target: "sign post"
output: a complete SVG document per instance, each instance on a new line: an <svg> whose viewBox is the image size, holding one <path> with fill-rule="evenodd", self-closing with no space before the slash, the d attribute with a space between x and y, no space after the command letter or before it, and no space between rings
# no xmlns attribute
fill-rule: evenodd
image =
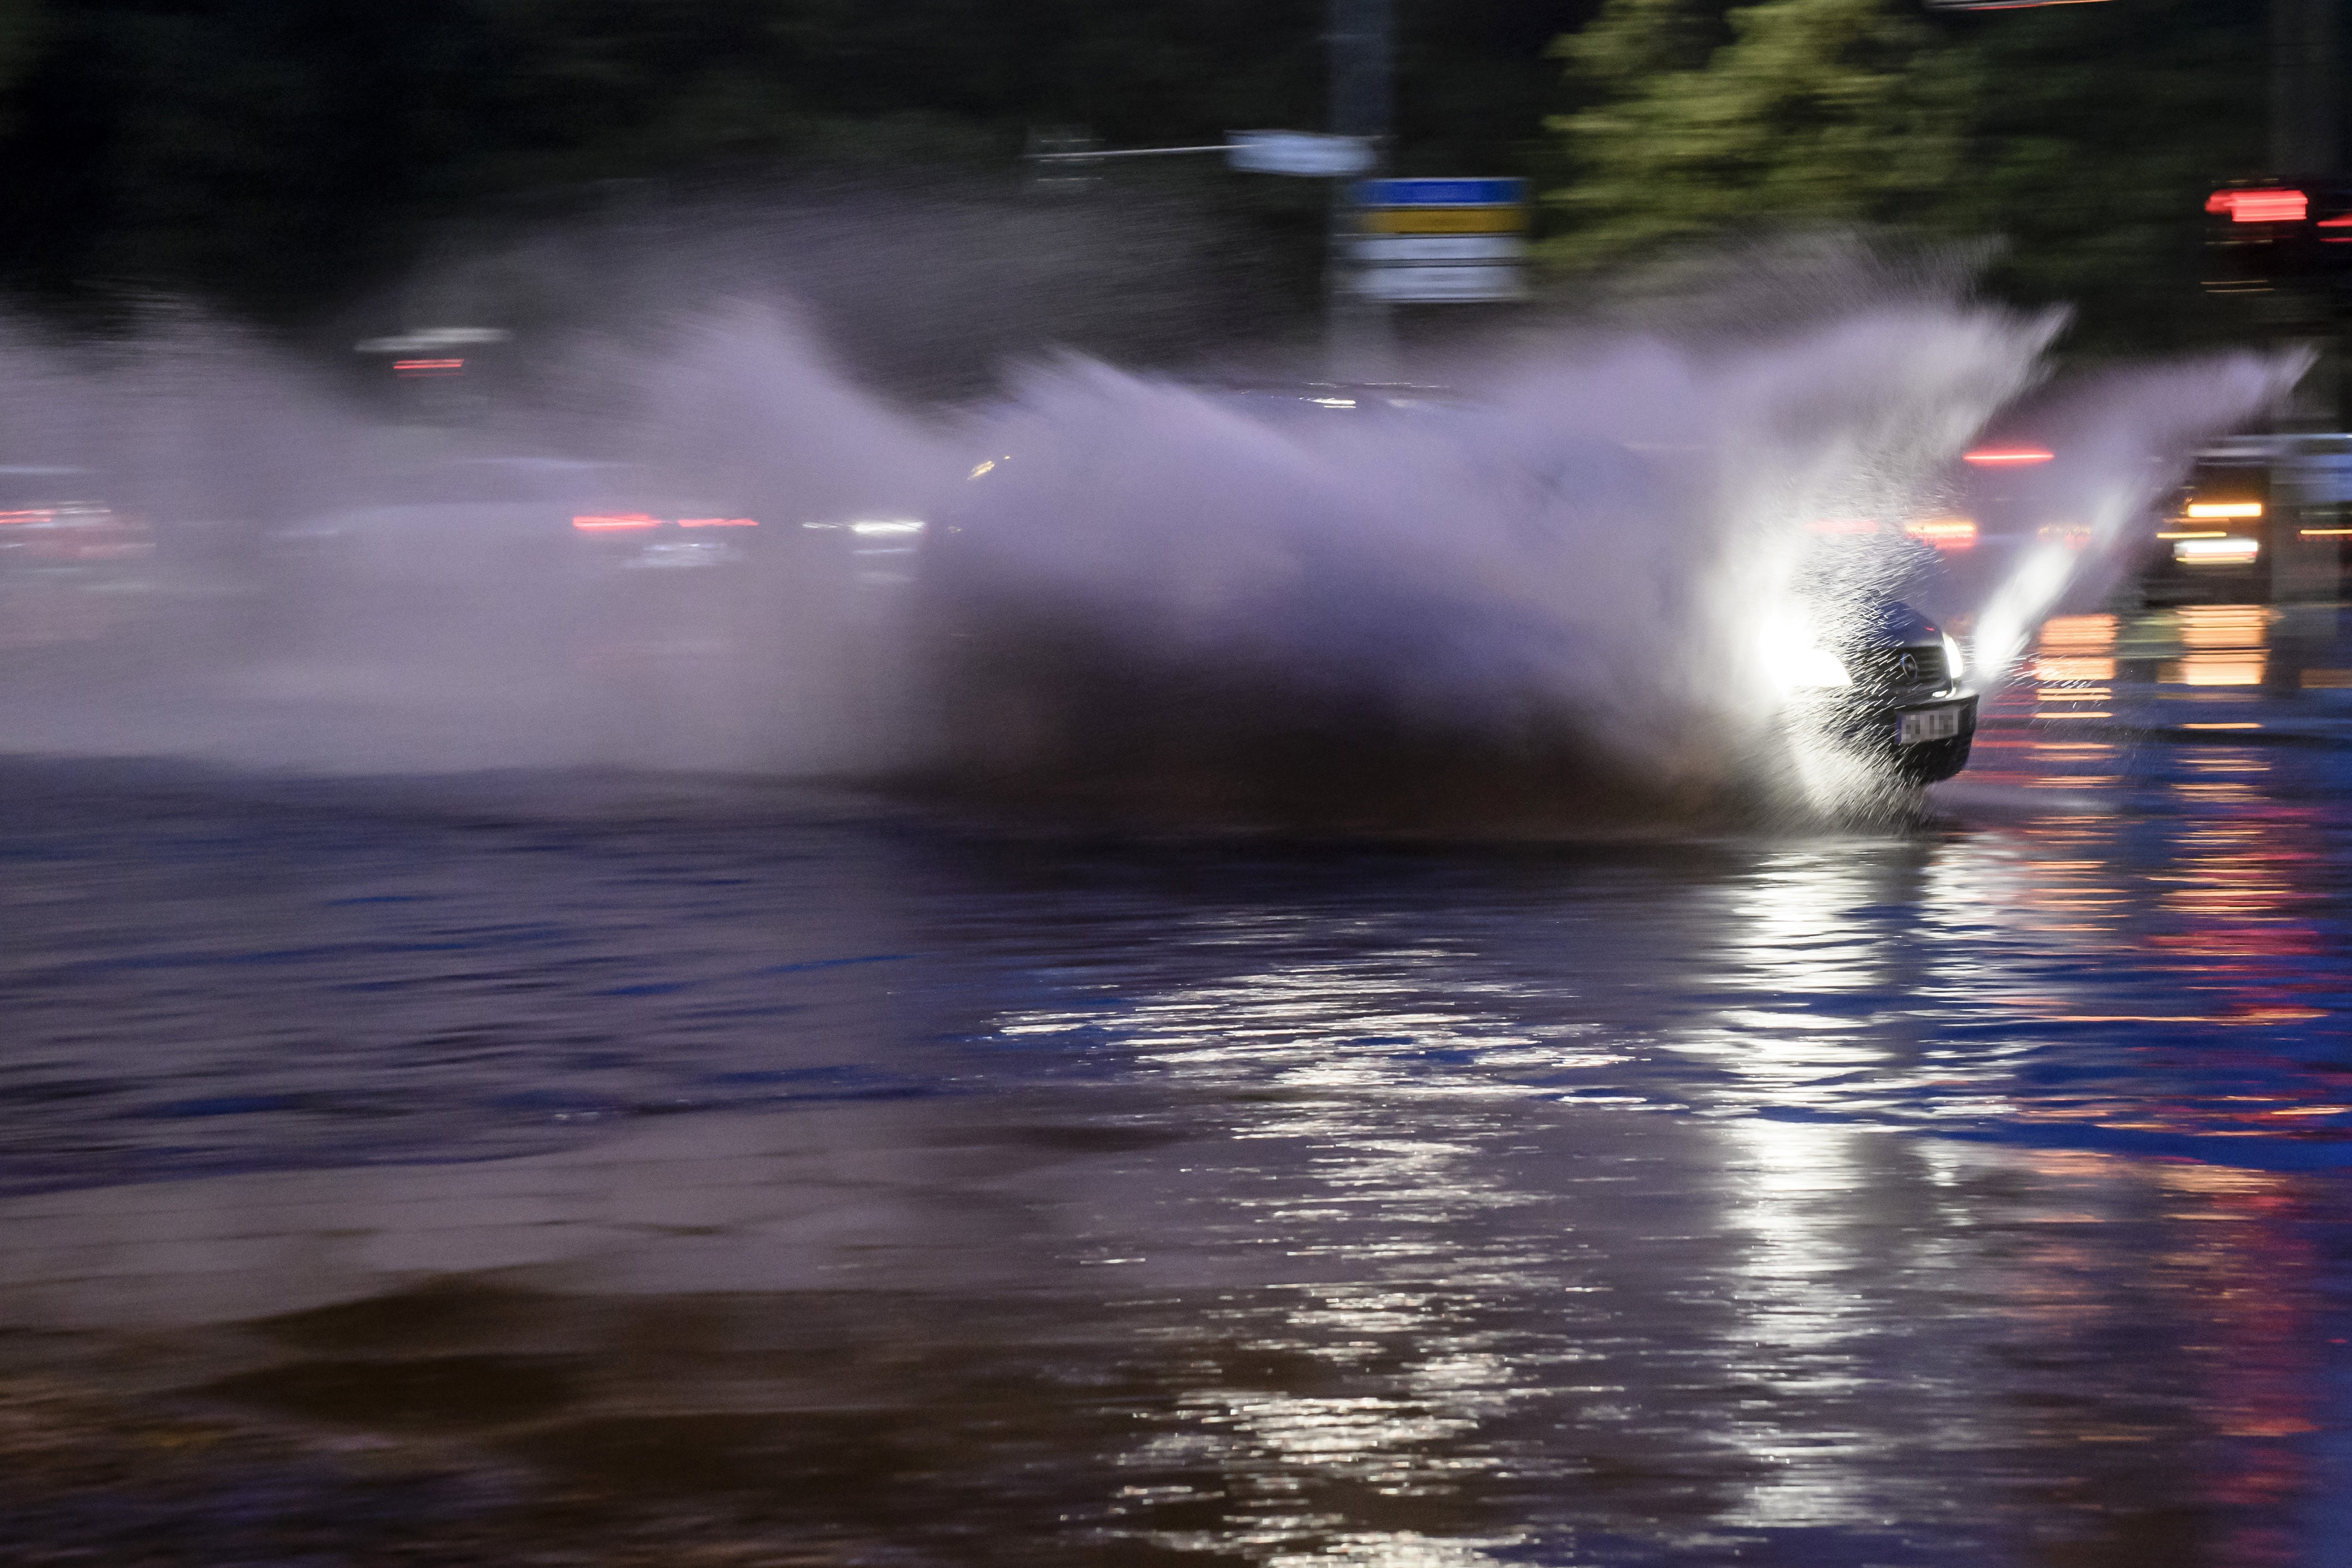
<svg viewBox="0 0 2352 1568"><path fill-rule="evenodd" d="M1383 156L1391 132L1393 89L1392 0L1329 0L1329 120L1333 133L1363 141ZM1356 287L1361 264L1348 247L1359 231L1355 183L1345 180L1332 183L1326 270L1327 350L1330 375L1339 382L1394 380L1397 372L1392 321L1387 300Z"/></svg>
<svg viewBox="0 0 2352 1568"><path fill-rule="evenodd" d="M1225 146L1229 165L1236 171L1307 177L1343 177L1367 174L1376 166L1377 153L1372 144L1361 138L1286 131L1230 131Z"/></svg>

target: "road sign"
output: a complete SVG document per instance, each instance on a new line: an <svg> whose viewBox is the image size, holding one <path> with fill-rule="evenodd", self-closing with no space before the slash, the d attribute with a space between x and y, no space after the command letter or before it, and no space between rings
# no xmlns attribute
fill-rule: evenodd
<svg viewBox="0 0 2352 1568"><path fill-rule="evenodd" d="M1365 172L1375 165L1374 151L1370 141L1363 138L1285 131L1247 131L1228 132L1227 151L1230 166L1237 171L1313 177L1348 176Z"/></svg>
<svg viewBox="0 0 2352 1568"><path fill-rule="evenodd" d="M1355 203L1364 207L1523 205L1526 200L1526 181L1515 178L1477 178L1472 179L1412 178L1360 181L1353 192Z"/></svg>
<svg viewBox="0 0 2352 1568"><path fill-rule="evenodd" d="M1350 253L1358 261L1370 264L1496 262L1524 262L1528 248L1526 240L1515 235L1359 235L1350 245Z"/></svg>
<svg viewBox="0 0 2352 1568"><path fill-rule="evenodd" d="M1411 206L1366 208L1361 226L1371 233L1437 235L1514 234L1525 230L1528 221L1526 208L1513 205L1486 205L1478 206Z"/></svg>
<svg viewBox="0 0 2352 1568"><path fill-rule="evenodd" d="M1356 291L1366 298L1399 303L1477 303L1518 300L1528 296L1520 267L1507 264L1484 263L1465 265L1374 266L1360 269L1355 285Z"/></svg>
<svg viewBox="0 0 2352 1568"><path fill-rule="evenodd" d="M1460 303L1515 300L1527 297L1522 267L1528 246L1522 236L1528 224L1525 181L1513 178L1413 179L1363 180L1350 189L1359 213L1348 253L1359 267L1351 287L1360 298L1395 302Z"/></svg>

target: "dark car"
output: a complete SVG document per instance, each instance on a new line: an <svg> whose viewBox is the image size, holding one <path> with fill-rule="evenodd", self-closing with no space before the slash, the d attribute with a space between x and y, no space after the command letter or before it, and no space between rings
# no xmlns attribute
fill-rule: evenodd
<svg viewBox="0 0 2352 1568"><path fill-rule="evenodd" d="M2140 586L2149 604L2196 602L2263 602L2271 599L2275 561L2284 545L2273 492L2273 448L2270 442L2243 440L2200 453L2189 478L2158 517L2156 542Z"/></svg>
<svg viewBox="0 0 2352 1568"><path fill-rule="evenodd" d="M1965 686L1965 662L1958 642L1907 604L1887 599L1865 598L1823 618L1840 629L1826 636L1796 640L1778 656L1797 718L1822 742L1838 747L1905 784L1917 786L1949 779L1969 760L1977 721L1978 697Z"/></svg>

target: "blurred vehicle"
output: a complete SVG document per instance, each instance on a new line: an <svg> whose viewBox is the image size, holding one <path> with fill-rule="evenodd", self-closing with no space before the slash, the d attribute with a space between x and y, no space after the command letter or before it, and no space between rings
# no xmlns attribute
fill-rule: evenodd
<svg viewBox="0 0 2352 1568"><path fill-rule="evenodd" d="M0 646L16 647L81 642L106 635L133 618L135 601L129 591L145 586L155 545L147 522L110 504L100 475L78 466L0 465Z"/></svg>
<svg viewBox="0 0 2352 1568"><path fill-rule="evenodd" d="M489 409L496 366L513 335L501 328L439 327L369 339L352 345L356 353L379 362L385 375L382 385L397 414L408 422L423 424L460 424L479 420Z"/></svg>
<svg viewBox="0 0 2352 1568"><path fill-rule="evenodd" d="M71 573L95 580L152 554L153 541L145 521L116 509L104 499L100 477L89 469L66 466L0 466L0 571Z"/></svg>
<svg viewBox="0 0 2352 1568"><path fill-rule="evenodd" d="M929 527L925 520L907 517L870 517L832 521L805 521L797 526L799 533L830 548L856 587L866 589L889 589L912 584Z"/></svg>
<svg viewBox="0 0 2352 1568"><path fill-rule="evenodd" d="M2141 588L2149 603L2338 601L2352 585L2352 434L2302 434L2243 438L2200 451L2185 483L2161 511Z"/></svg>
<svg viewBox="0 0 2352 1568"><path fill-rule="evenodd" d="M723 652L730 634L753 625L763 612L762 580L776 530L737 510L667 495L633 465L541 457L492 456L396 466L366 480L367 503L313 516L274 531L266 541L268 564L281 611L313 644L347 644L362 626L380 637L432 640L512 662L561 654L580 662L629 662Z"/></svg>

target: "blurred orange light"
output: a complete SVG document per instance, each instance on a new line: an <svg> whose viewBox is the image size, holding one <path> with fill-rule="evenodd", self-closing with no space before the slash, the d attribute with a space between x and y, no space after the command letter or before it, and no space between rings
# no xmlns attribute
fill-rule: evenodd
<svg viewBox="0 0 2352 1568"><path fill-rule="evenodd" d="M2053 617L2043 625L2039 642L2043 651L2063 649L2074 650L2103 651L2113 647L2117 627L2116 618L2107 614L2084 614Z"/></svg>
<svg viewBox="0 0 2352 1568"><path fill-rule="evenodd" d="M2047 449L2026 447L2013 448L1982 448L1964 454L1963 460L1970 465L1981 466L2002 466L2036 465L2052 461L2054 455Z"/></svg>
<svg viewBox="0 0 2352 1568"><path fill-rule="evenodd" d="M2159 664L2157 679L2158 685L2184 685L2195 686L2258 685L2263 683L2267 656L2262 651L2217 653L2189 653L2180 660Z"/></svg>
<svg viewBox="0 0 2352 1568"><path fill-rule="evenodd" d="M2035 664L2036 679L2045 682L2112 682L2116 678L2116 662L2111 658L2074 655L2039 655Z"/></svg>
<svg viewBox="0 0 2352 1568"><path fill-rule="evenodd" d="M662 519L645 514L576 515L572 520L572 528L583 531L599 531L621 529L641 529L661 526Z"/></svg>
<svg viewBox="0 0 2352 1568"><path fill-rule="evenodd" d="M759 526L755 519L738 517L682 517L677 520L677 526L684 528L722 527L729 528L754 528Z"/></svg>
<svg viewBox="0 0 2352 1568"><path fill-rule="evenodd" d="M2307 214L2308 204L2305 192L2292 189L2217 190L2207 201L2207 212L2228 214L2233 223L2302 222Z"/></svg>
<svg viewBox="0 0 2352 1568"><path fill-rule="evenodd" d="M1929 545L1937 550L1957 551L1971 549L1978 540L1978 527L1973 519L1960 517L1945 517L1914 520L1905 525L1904 532L1909 537Z"/></svg>

